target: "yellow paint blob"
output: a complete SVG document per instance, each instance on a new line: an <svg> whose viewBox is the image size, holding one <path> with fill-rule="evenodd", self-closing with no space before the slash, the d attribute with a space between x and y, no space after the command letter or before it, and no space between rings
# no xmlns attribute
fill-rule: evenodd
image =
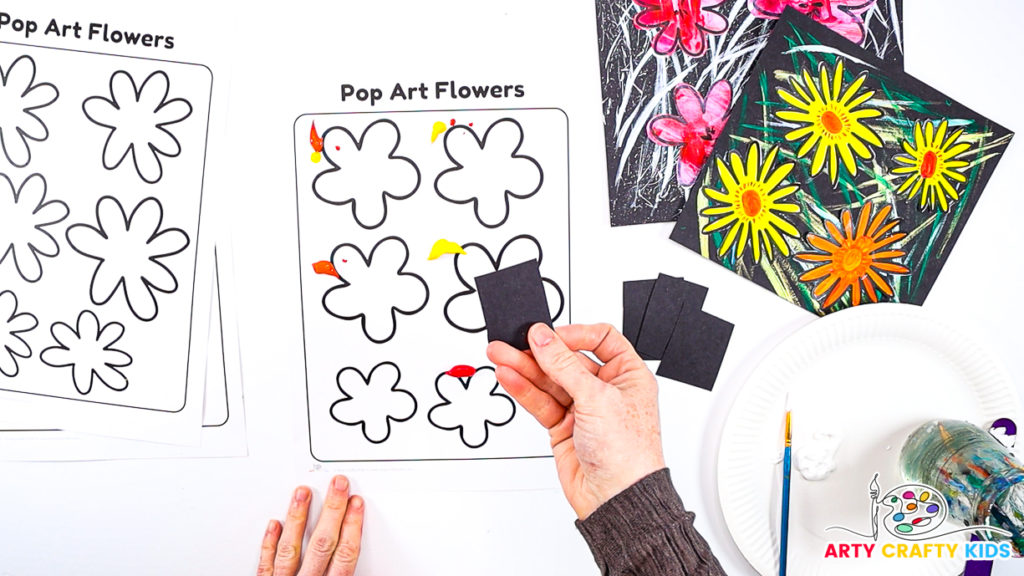
<svg viewBox="0 0 1024 576"><path fill-rule="evenodd" d="M435 260L445 254L460 254L465 255L466 253L460 245L445 239L439 239L433 246L428 257L428 260Z"/></svg>
<svg viewBox="0 0 1024 576"><path fill-rule="evenodd" d="M431 143L434 143L439 135L443 133L447 130L447 125L439 121L434 123L432 131L431 139Z"/></svg>
<svg viewBox="0 0 1024 576"><path fill-rule="evenodd" d="M316 164L320 162L322 157L322 156L321 152L317 151L318 152L313 152L311 156L311 161Z"/></svg>

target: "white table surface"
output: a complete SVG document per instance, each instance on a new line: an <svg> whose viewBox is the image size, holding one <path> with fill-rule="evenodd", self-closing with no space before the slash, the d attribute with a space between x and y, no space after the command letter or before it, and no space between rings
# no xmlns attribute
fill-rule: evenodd
<svg viewBox="0 0 1024 576"><path fill-rule="evenodd" d="M240 313L250 455L239 459L20 464L0 462L0 576L71 574L253 574L260 540L268 518L282 517L291 489L302 482L315 487L317 506L330 474L304 466L303 367L296 267L291 121L303 112L371 110L340 104L337 86L344 81L373 85L453 79L463 82L525 83L528 96L508 103L513 107L557 106L569 113L573 203L573 321L620 321L622 280L654 277L659 272L679 274L710 287L706 308L737 324L719 383L712 394L668 381L662 382L661 407L667 459L680 493L730 575L754 574L730 540L717 505L714 468L721 422L745 378L772 345L814 317L667 240L670 224L609 230L593 5L589 0L494 2L402 2L309 2L274 13L248 4L215 9L156 7L143 10L127 2L92 3L72 9L80 20L103 17L125 26L156 30L179 25L180 59L189 51L187 18L237 17L230 131L233 151L210 162L226 162L238 179L217 192L233 204L239 292L234 301ZM559 491L549 488L497 492L423 489L414 471L378 483L353 472L354 487L369 501L360 575L594 574L596 569ZM1020 295L1024 290L1024 267L1019 264L1024 168L1021 143L1013 142L985 192L925 307L991 348L1019 383L1024 383ZM907 70L1011 129L1024 130L1020 60L1024 53L1024 5L1016 0L905 0ZM50 8L22 0L13 11L48 19ZM449 103L429 102L421 108L457 108ZM417 108L379 105L374 110ZM1016 573L1006 564L996 574Z"/></svg>

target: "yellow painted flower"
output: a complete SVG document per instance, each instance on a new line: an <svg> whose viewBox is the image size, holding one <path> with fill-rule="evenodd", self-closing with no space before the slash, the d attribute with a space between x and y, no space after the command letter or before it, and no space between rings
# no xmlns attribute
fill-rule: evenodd
<svg viewBox="0 0 1024 576"><path fill-rule="evenodd" d="M708 188L703 189L703 194L716 204L701 211L701 215L713 218L702 230L706 235L729 226L728 231L719 249L719 257L725 254L736 244L736 260L741 259L749 237L755 262L760 261L762 250L771 258L774 244L783 255L789 255L789 248L779 232L799 238L797 228L776 214L780 212L796 213L800 206L780 201L798 191L798 185L782 184L796 164L788 161L775 168L778 147L772 147L762 164L758 143L749 144L745 167L740 152L732 151L729 155L729 167L722 158L716 158L717 169L724 191Z"/></svg>
<svg viewBox="0 0 1024 576"><path fill-rule="evenodd" d="M881 148L882 143L878 135L861 121L883 115L880 110L860 106L872 98L874 91L860 91L866 77L866 72L859 75L845 90L843 81L844 65L840 58L831 77L825 62L820 65L820 79L813 79L807 70L803 70L803 82L790 78L790 84L796 95L782 88L777 89L778 96L796 110L788 109L776 112L777 118L804 125L788 132L785 137L790 142L804 140L796 156L802 158L814 151L810 175L816 175L823 171L827 159L829 168L829 176L834 187L838 181L840 158L850 175L857 175L857 166L854 155L866 160L872 158L872 151L866 144Z"/></svg>
<svg viewBox="0 0 1024 576"><path fill-rule="evenodd" d="M831 221L824 222L831 238L823 238L809 233L806 240L819 251L795 254L795 258L800 261L818 264L800 276L799 281L816 283L813 293L816 298L828 294L821 307L828 308L840 299L847 291L851 291L851 302L855 307L861 303L863 290L871 301L878 302L877 290L890 297L895 293L883 274L909 274L908 268L891 260L905 256L905 251L891 248L893 244L904 238L907 234L901 232L891 233L899 224L899 219L887 219L893 207L886 205L872 219L873 205L870 201L861 208L855 231L850 210L844 210L841 215L842 231Z"/></svg>
<svg viewBox="0 0 1024 576"><path fill-rule="evenodd" d="M943 212L947 210L950 202L946 199L958 200L959 194L951 180L964 184L967 179L960 171L968 166L969 162L956 159L969 151L970 145L966 143L957 143L964 130L958 130L947 137L948 121L943 120L936 130L934 122L915 122L913 143L904 140L903 145L906 154L895 155L894 160L903 165L892 169L894 175L909 175L898 189L899 194L909 191L908 201L920 195L919 206L922 210L926 208L935 208L936 202Z"/></svg>

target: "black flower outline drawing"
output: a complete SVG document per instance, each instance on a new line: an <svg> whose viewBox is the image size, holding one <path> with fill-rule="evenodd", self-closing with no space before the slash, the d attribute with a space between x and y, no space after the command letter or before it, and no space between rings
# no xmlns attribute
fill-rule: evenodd
<svg viewBox="0 0 1024 576"><path fill-rule="evenodd" d="M56 239L44 228L63 222L69 215L68 205L59 200L46 201L47 184L42 174L31 174L16 190L8 175L0 174L0 181L5 182L10 195L4 193L0 184L0 251L0 265L11 255L18 273L26 282L35 283L42 279L43 271L40 256L52 258L60 254L60 247Z"/></svg>
<svg viewBox="0 0 1024 576"><path fill-rule="evenodd" d="M373 343L380 344L390 341L397 332L397 314L413 315L423 310L429 301L429 287L422 277L414 273L404 271L409 259L408 245L400 237L390 236L378 241L367 258L358 246L348 243L337 246L332 252L331 262L337 272L341 284L330 289L323 296L322 305L329 314L344 320L359 319L365 336ZM383 266L388 277L382 279L374 276L381 274L375 270L373 274L367 274L375 266ZM395 302L403 298L408 302Z"/></svg>
<svg viewBox="0 0 1024 576"><path fill-rule="evenodd" d="M91 392L95 380L98 380L108 388L115 391L124 391L128 386L129 380L120 369L132 364L133 358L124 351L113 347L124 335L125 329L124 325L115 321L101 326L98 318L93 312L86 310L79 313L75 329L62 322L52 324L50 333L59 346L45 348L39 356L43 363L54 368L71 367L74 386L80 394L86 395Z"/></svg>
<svg viewBox="0 0 1024 576"><path fill-rule="evenodd" d="M153 184L161 180L163 173L160 155L172 158L181 155L181 143L167 127L181 122L191 116L193 109L189 101L182 98L168 99L170 84L167 74L161 70L151 72L139 88L130 73L119 69L111 77L109 83L110 99L103 96L93 96L83 101L82 106L83 113L92 123L110 130L104 145L102 160L105 169L112 170L118 168L127 156L131 153L136 172L145 183Z"/></svg>
<svg viewBox="0 0 1024 576"><path fill-rule="evenodd" d="M416 193L421 183L421 173L416 163L407 157L396 154L401 143L401 132L396 123L388 119L380 119L368 125L358 139L345 127L332 127L325 131L323 137L323 155L332 167L318 174L311 184L315 195L324 202L339 206L351 204L353 218L360 227L370 230L378 228L386 221L388 198L398 201L406 199ZM358 162L345 162L341 157L354 154L370 156L387 150L386 160L388 169L376 168L374 163L365 160ZM416 182L409 184L414 176ZM348 181L350 172L352 181Z"/></svg>
<svg viewBox="0 0 1024 576"><path fill-rule="evenodd" d="M0 144L7 159L13 166L20 168L27 166L31 160L31 150L28 141L43 142L50 136L48 128L35 112L52 104L59 98L59 90L51 83L35 83L36 71L36 62L31 56L23 55L13 61L5 71L0 64L0 102L13 106L9 108L0 108Z"/></svg>
<svg viewBox="0 0 1024 576"><path fill-rule="evenodd" d="M443 199L454 204L472 204L476 218L485 228L497 228L506 223L510 215L510 198L526 199L538 193L543 185L544 175L542 167L533 157L519 154L524 138L522 126L516 119L503 118L496 121L487 128L481 140L471 126L459 125L447 131L444 137L445 154L455 166L441 172L434 181L435 192ZM480 185L487 182L490 189Z"/></svg>
<svg viewBox="0 0 1024 576"><path fill-rule="evenodd" d="M16 377L19 373L18 358L27 359L31 357L32 353L31 348L20 335L33 330L38 326L38 320L33 314L25 312L19 313L17 296L9 290L0 292L0 346L6 354L0 353L0 374L12 378Z"/></svg>
<svg viewBox="0 0 1024 576"><path fill-rule="evenodd" d="M534 236L523 234L512 238L503 246L496 259L482 244L473 242L462 245L465 254L456 254L453 260L453 264L457 278L465 290L458 292L449 298L444 307L444 316L449 325L458 330L469 333L483 332L486 328L484 317L474 280L476 277L531 260L536 259L539 265L543 265L543 252L539 242ZM552 310L551 316L553 322L559 318L564 309L565 301L564 294L558 284L549 278L542 277L549 306Z"/></svg>
<svg viewBox="0 0 1024 576"><path fill-rule="evenodd" d="M500 387L493 367L488 366L472 369L472 374L466 375L458 370L470 367L461 366L439 374L435 381L435 390L443 402L432 407L428 413L428 419L432 425L441 430L452 431L458 430L461 440L467 447L475 449L484 446L489 438L490 426L498 427L506 425L514 419L516 411L515 403L506 395L498 391Z"/></svg>
<svg viewBox="0 0 1024 576"><path fill-rule="evenodd" d="M69 245L79 254L98 261L90 283L90 298L96 306L108 304L120 288L132 313L140 320L148 322L158 317L159 308L155 292L170 294L178 290L178 282L174 274L160 259L182 253L191 243L186 232L177 228L162 229L163 207L159 200L151 197L143 200L135 207L129 218L120 202L112 196L104 196L97 202L96 211L97 228L87 224L76 224L68 227L66 234Z"/></svg>
<svg viewBox="0 0 1024 576"><path fill-rule="evenodd" d="M330 416L338 423L349 426L360 426L362 434L370 443L381 444L390 438L393 423L405 422L413 418L419 408L414 394L399 387L401 376L400 367L389 361L376 365L367 376L356 367L346 367L339 371L336 378L337 384L344 398L333 403L330 408Z"/></svg>

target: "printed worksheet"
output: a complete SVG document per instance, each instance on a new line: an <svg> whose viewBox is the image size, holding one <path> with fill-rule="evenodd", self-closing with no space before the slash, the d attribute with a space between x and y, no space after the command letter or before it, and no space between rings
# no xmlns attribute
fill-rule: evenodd
<svg viewBox="0 0 1024 576"><path fill-rule="evenodd" d="M246 430L239 357L236 310L231 299L235 293L230 249L220 245L214 254L213 305L209 321L209 353L206 358L201 437L199 446L180 446L73 433L58 429L56 424L47 425L45 421L20 420L9 417L18 410L0 411L0 460L25 461L64 461L126 459L221 457L243 456L247 454Z"/></svg>
<svg viewBox="0 0 1024 576"><path fill-rule="evenodd" d="M191 360L205 363L205 354L190 354L196 332L204 336L196 345L205 348L206 312L194 309L198 239L213 75L207 67L194 64L0 42L0 356L0 390L41 399L63 399L56 418L63 425L82 425L82 420L108 420L97 426L117 426L108 419L115 413L177 414L186 408Z"/></svg>
<svg viewBox="0 0 1024 576"><path fill-rule="evenodd" d="M570 322L568 117L558 109L526 110L475 110L301 115L294 125L299 242L310 446L312 457L322 462L525 458L551 455L546 432L502 390L486 357L486 327L475 280L480 276L536 259L550 313L556 325Z"/></svg>

